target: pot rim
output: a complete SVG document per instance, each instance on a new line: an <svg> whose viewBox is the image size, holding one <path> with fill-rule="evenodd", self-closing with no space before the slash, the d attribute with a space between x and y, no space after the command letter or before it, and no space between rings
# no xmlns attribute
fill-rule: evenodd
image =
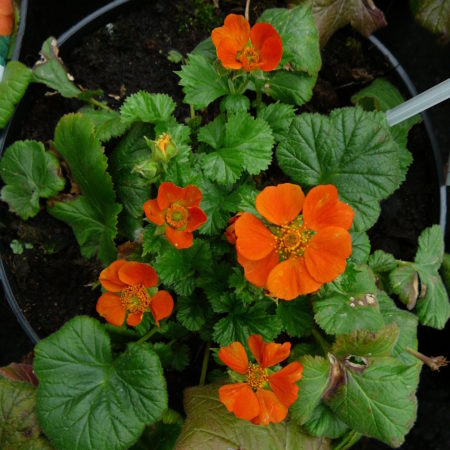
<svg viewBox="0 0 450 450"><path fill-rule="evenodd" d="M87 31L99 21L103 21L108 17L108 13L116 10L121 7L136 0L115 0L92 12L59 36L57 40L59 47L70 43L70 40ZM443 167L441 159L437 140L433 132L433 128L430 120L425 111L422 115L427 135L432 148L434 161L439 185L440 211L439 223L445 235L447 205L446 188L443 171L439 169ZM0 252L0 281L7 301L17 320L26 334L34 345L38 343L40 339L38 335L26 318L16 299L6 273L2 257ZM383 45L379 39L372 35L369 40L389 61L409 92L411 96L417 95L417 91L413 83L407 73L392 53ZM28 0L22 0L21 9L21 14L23 18L19 26L18 36L12 59L17 60L19 57L21 44L25 30L27 6ZM19 102L12 117L10 122L0 135L0 158L4 150L5 141L9 131L10 126L16 115L17 110L21 102Z"/></svg>

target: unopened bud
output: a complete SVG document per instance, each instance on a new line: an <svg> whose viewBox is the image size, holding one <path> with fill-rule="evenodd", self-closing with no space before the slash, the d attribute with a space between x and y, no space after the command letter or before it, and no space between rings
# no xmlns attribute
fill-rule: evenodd
<svg viewBox="0 0 450 450"><path fill-rule="evenodd" d="M137 173L147 180L149 181L153 181L156 175L158 168L157 164L153 161L151 160L147 160L143 162L135 165L132 171L133 173Z"/></svg>
<svg viewBox="0 0 450 450"><path fill-rule="evenodd" d="M148 144L152 151L152 160L158 162L167 162L177 154L177 148L175 143L171 137L168 133L163 133L154 141L146 140Z"/></svg>

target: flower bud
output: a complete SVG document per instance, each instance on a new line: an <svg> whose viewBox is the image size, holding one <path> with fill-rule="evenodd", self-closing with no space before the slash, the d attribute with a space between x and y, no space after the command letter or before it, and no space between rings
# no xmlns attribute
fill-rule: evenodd
<svg viewBox="0 0 450 450"><path fill-rule="evenodd" d="M143 177L145 179L149 181L154 181L154 179L157 173L158 167L156 163L151 160L147 160L143 162L135 165L132 171L133 173L137 173Z"/></svg>
<svg viewBox="0 0 450 450"><path fill-rule="evenodd" d="M152 151L152 160L158 162L167 162L173 157L177 154L177 148L175 143L167 132L162 134L154 141L146 139L147 143Z"/></svg>

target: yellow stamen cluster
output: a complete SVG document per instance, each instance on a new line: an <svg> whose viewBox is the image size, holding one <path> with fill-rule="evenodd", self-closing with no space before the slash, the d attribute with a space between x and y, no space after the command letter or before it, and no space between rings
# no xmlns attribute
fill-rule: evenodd
<svg viewBox="0 0 450 450"><path fill-rule="evenodd" d="M243 67L251 67L251 66L259 63L260 59L259 53L251 46L248 46L241 52L237 55L237 59L245 66Z"/></svg>
<svg viewBox="0 0 450 450"><path fill-rule="evenodd" d="M127 310L130 314L141 312L145 312L149 308L151 299L146 288L141 284L137 284L128 287L123 290L120 295L123 308Z"/></svg>
<svg viewBox="0 0 450 450"><path fill-rule="evenodd" d="M299 217L287 225L283 225L276 228L275 232L276 250L283 260L293 256L303 256L306 247L314 232L306 228L301 217Z"/></svg>
<svg viewBox="0 0 450 450"><path fill-rule="evenodd" d="M176 229L182 228L186 226L187 224L189 214L186 208L178 204L172 204L168 209L166 213L166 222L171 226Z"/></svg>
<svg viewBox="0 0 450 450"><path fill-rule="evenodd" d="M264 384L268 382L268 376L265 369L257 364L250 363L249 368L247 374L247 382L250 387L255 390L262 388Z"/></svg>
<svg viewBox="0 0 450 450"><path fill-rule="evenodd" d="M171 138L169 134L167 133L162 133L158 138L156 142L157 147L165 154L166 152L166 150L170 142Z"/></svg>

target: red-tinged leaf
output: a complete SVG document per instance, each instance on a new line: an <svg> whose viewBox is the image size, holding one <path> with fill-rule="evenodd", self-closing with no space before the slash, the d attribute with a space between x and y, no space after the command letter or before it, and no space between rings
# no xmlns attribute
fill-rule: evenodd
<svg viewBox="0 0 450 450"><path fill-rule="evenodd" d="M14 381L23 381L36 386L38 385L38 381L33 371L33 368L31 364L15 363L11 363L10 365L0 368L0 376L8 379Z"/></svg>

